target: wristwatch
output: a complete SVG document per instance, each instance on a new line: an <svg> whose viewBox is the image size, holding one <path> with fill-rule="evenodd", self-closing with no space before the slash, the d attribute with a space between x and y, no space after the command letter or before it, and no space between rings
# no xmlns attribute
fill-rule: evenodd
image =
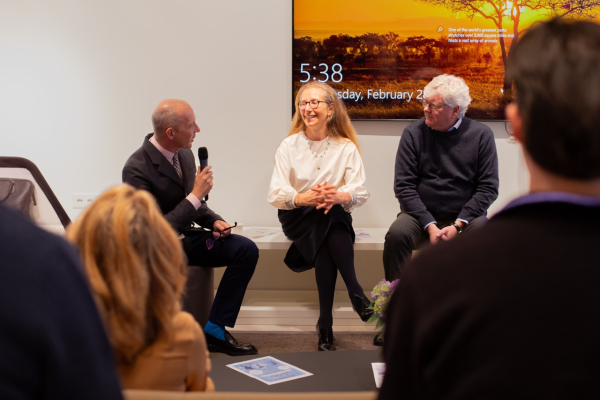
<svg viewBox="0 0 600 400"><path fill-rule="evenodd" d="M457 224L454 222L452 222L451 225L456 228L458 234L459 232L459 235L462 231L461 227Z"/></svg>

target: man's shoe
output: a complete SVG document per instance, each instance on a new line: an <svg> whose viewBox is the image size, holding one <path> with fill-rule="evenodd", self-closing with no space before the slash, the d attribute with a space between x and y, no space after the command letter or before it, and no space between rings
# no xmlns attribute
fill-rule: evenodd
<svg viewBox="0 0 600 400"><path fill-rule="evenodd" d="M366 297L362 297L355 294L353 294L351 300L352 306L355 312L358 314L362 321L367 322L372 315L374 311L369 308L370 302Z"/></svg>
<svg viewBox="0 0 600 400"><path fill-rule="evenodd" d="M383 336L378 333L374 338L373 341L373 345L376 346L383 346Z"/></svg>
<svg viewBox="0 0 600 400"><path fill-rule="evenodd" d="M318 346L318 351L335 351L336 349L335 340L333 334L332 328L320 329L317 323L317 332L319 337Z"/></svg>
<svg viewBox="0 0 600 400"><path fill-rule="evenodd" d="M221 340L211 335L207 334L205 336L207 341L209 352L220 352L231 356L250 355L258 354L258 350L252 345L238 342L226 329L224 334L225 340Z"/></svg>

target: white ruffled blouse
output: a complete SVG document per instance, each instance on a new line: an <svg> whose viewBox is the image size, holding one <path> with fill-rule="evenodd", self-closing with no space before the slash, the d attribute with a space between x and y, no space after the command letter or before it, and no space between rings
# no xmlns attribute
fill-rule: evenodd
<svg viewBox="0 0 600 400"><path fill-rule="evenodd" d="M320 141L312 141L307 138L304 133L300 132L287 137L282 141L275 154L275 164L271 180L268 197L268 202L276 208L286 210L295 208L294 199L296 194L307 192L313 187L326 181L328 185L334 185L338 191L350 193L352 199L351 203L343 208L349 213L366 202L370 195L364 185L366 177L361 155L353 142L348 139L335 140L331 138Z"/></svg>

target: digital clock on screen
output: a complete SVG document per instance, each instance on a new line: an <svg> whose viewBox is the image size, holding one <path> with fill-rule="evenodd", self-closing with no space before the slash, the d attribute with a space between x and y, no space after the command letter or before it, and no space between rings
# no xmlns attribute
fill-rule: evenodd
<svg viewBox="0 0 600 400"><path fill-rule="evenodd" d="M300 82L304 83L312 80L322 82L326 82L330 81L337 83L341 82L343 78L342 71L342 64L336 63L330 66L324 62L316 65L312 65L309 63L300 63L300 71L301 77Z"/></svg>

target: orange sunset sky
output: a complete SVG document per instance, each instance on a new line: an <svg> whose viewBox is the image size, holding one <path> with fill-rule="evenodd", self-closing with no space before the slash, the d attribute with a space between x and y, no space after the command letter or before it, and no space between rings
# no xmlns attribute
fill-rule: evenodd
<svg viewBox="0 0 600 400"><path fill-rule="evenodd" d="M446 8L415 0L294 0L294 23L295 37L309 36L320 39L338 33L347 33L351 35L359 35L366 32L381 33L392 31L404 37L419 35L434 37L441 35L438 31L439 27L443 27L443 34L448 35L448 28L495 28L493 22L477 15L472 21L463 14L454 15ZM537 13L524 9L519 27L521 30L527 27L536 19L543 18L544 13ZM502 26L512 33L512 23L507 16Z"/></svg>

